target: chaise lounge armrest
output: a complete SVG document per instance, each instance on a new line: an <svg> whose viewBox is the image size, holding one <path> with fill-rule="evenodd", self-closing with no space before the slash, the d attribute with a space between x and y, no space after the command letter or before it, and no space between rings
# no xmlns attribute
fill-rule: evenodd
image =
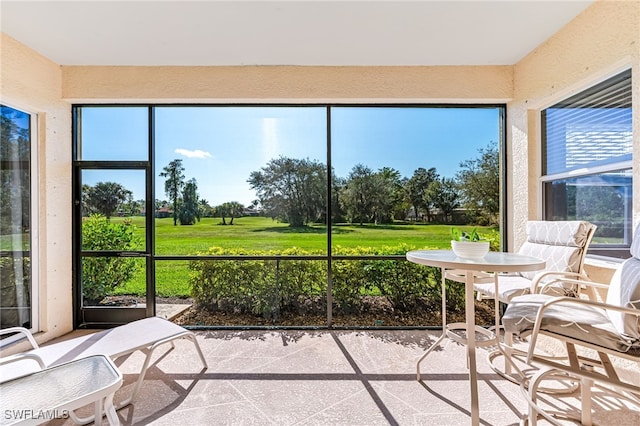
<svg viewBox="0 0 640 426"><path fill-rule="evenodd" d="M31 365L33 364L33 362L37 363L39 368L24 368L25 365L21 366L20 371L16 376L15 366L12 366L12 373L8 380L10 380L47 368L46 364L40 356L34 353L20 353L9 356L0 358L0 366L1 366L13 363L21 363ZM0 374L0 382L4 382L4 374Z"/></svg>
<svg viewBox="0 0 640 426"><path fill-rule="evenodd" d="M11 379L29 374L47 367L47 364L39 354L35 352L39 347L37 343L31 334L26 328L20 327L12 327L0 330L0 336L4 335L17 334L17 339L12 339L7 343L3 345L3 349L12 345L16 345L25 340L29 343L30 347L22 352L0 357L0 367L12 363L19 363L10 367L4 367L0 368L0 383Z"/></svg>
<svg viewBox="0 0 640 426"><path fill-rule="evenodd" d="M17 333L23 336L20 340L26 339L29 343L31 345L31 349L37 349L39 346L35 340L32 335L26 328L22 327L9 327L11 328L0 329L0 336L4 335L13 334ZM17 343L17 340L12 339L10 344ZM3 348L9 345L0 345L0 348Z"/></svg>

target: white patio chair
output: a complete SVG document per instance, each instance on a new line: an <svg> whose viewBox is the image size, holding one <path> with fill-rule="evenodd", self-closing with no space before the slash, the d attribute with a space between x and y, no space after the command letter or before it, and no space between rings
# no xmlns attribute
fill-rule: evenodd
<svg viewBox="0 0 640 426"><path fill-rule="evenodd" d="M581 285L597 288L607 289L606 302L566 297L558 297L542 294L523 295L512 299L502 319L506 332L531 335L526 361L530 365L540 369L529 381L527 391L524 382L521 386L529 402L529 423L535 425L539 414L554 424L558 424L554 416L542 409L537 402L537 395L544 380L556 377L560 374L567 374L580 380L582 406L580 422L585 425L591 425L591 386L595 382L631 393L631 399L640 397L640 374L628 375L629 371L622 371L610 357L616 357L640 363L640 226L635 231L631 252L633 257L623 262L614 275L609 285L575 280L562 280L569 285ZM549 358L539 349L540 335L550 336L562 342L566 351L565 358Z"/></svg>
<svg viewBox="0 0 640 426"><path fill-rule="evenodd" d="M544 270L507 275L498 273L497 280L495 274L479 272L474 278L474 289L477 293L478 300L491 299L508 304L512 298L525 294L534 293L542 293L574 296L578 295L581 289L577 286L572 284L565 284L559 285L552 281L559 277L588 280L584 270L584 260L590 243L597 228L594 224L584 221L528 221L527 226L527 239L518 251L519 254L540 258L546 262ZM464 271L451 270L446 272L446 278L454 281L465 282ZM496 327L499 327L499 313L496 311Z"/></svg>
<svg viewBox="0 0 640 426"><path fill-rule="evenodd" d="M546 260L545 269L541 271L527 272L510 275L498 275L497 295L499 301L508 304L512 298L529 293L544 293L558 295L576 295L580 290L577 286L570 284L559 285L550 282L559 277L579 279L588 279L584 272L584 261L587 250L597 226L585 221L528 221L527 226L527 239L517 252L521 254ZM492 275L488 275L474 284L474 289L478 294L479 299L484 298L494 299L496 291Z"/></svg>
<svg viewBox="0 0 640 426"><path fill-rule="evenodd" d="M27 340L32 348L13 356L24 357L25 354L35 354L49 367L92 355L106 355L115 361L119 357L131 354L139 350L146 355L134 387L130 395L115 407L119 409L133 402L141 386L155 349L167 343L171 344L171 349L175 347L174 342L178 339L187 339L193 343L204 368L208 366L194 333L178 325L160 317L150 317L116 327L43 346L39 346L29 331L21 327L14 327L0 330L0 336L17 333ZM28 362L14 363L10 370L0 368L0 381L4 381L42 369L33 359L30 366ZM73 419L80 423L87 423L93 421L93 417L82 419Z"/></svg>
<svg viewBox="0 0 640 426"><path fill-rule="evenodd" d="M474 281L474 289L477 293L479 299L495 299L495 332L499 336L500 324L500 303L509 303L513 298L524 294L539 293L577 297L582 290L581 286L573 283L556 281L559 277L572 279L589 280L584 271L584 261L586 253L597 226L586 221L528 221L527 226L527 239L518 251L519 254L535 257L545 260L545 269L540 271L526 272L506 275L481 272L476 274ZM525 354L513 348L513 335L505 330L504 339L504 346L489 354L489 362L494 371L509 380L518 383L527 379L527 375L517 367L511 358L515 354ZM447 279L464 282L464 276L460 271L452 270L445 274ZM495 360L502 356L506 357L503 370L495 364ZM512 375L514 368L517 375Z"/></svg>

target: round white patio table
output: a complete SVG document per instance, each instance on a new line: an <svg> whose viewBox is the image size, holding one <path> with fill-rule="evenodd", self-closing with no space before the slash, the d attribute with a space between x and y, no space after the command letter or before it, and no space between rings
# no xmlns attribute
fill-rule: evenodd
<svg viewBox="0 0 640 426"><path fill-rule="evenodd" d="M433 349L440 345L441 341L446 337L466 345L471 393L471 425L479 425L479 412L476 356L475 349L478 344L484 346L498 343L495 335L484 328L475 326L474 272L481 271L493 271L497 286L497 273L535 271L545 268L545 260L513 253L490 252L481 258L461 258L457 256L451 250L418 250L407 252L406 257L408 261L418 264L441 268L442 276L442 306L443 332L439 338L416 363L417 379L420 380L420 364ZM466 323L446 324L446 310L445 273L447 269L465 270L465 309ZM474 333L478 332L489 338L482 341L477 341ZM454 330L465 330L466 338L462 338ZM468 330L475 330L472 335Z"/></svg>

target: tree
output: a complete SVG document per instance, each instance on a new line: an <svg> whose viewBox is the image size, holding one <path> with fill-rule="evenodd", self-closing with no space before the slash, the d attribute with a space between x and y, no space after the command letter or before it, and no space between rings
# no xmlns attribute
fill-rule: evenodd
<svg viewBox="0 0 640 426"><path fill-rule="evenodd" d="M233 201L235 202L229 202L229 210L231 219L230 220L230 224L233 225L233 222L234 218L243 216L244 208L245 208L241 203Z"/></svg>
<svg viewBox="0 0 640 426"><path fill-rule="evenodd" d="M212 217L213 213L213 208L206 199L200 199L198 203L199 204L199 208L200 214L202 217Z"/></svg>
<svg viewBox="0 0 640 426"><path fill-rule="evenodd" d="M325 165L314 160L305 159L301 160L284 157L270 160L268 164L259 171L253 171L247 181L256 192L264 212L274 218L288 223L292 227L301 227L322 217L326 209L326 169Z"/></svg>
<svg viewBox="0 0 640 426"><path fill-rule="evenodd" d="M28 166L21 166L10 168L13 172L9 173L4 168L4 162L19 164L28 164L30 157L30 142L29 129L20 127L16 119L23 114L8 107L0 106L0 160L3 164L0 176L0 233L5 234L22 233L30 225L30 181L30 172Z"/></svg>
<svg viewBox="0 0 640 426"><path fill-rule="evenodd" d="M452 218L454 210L460 206L459 199L459 195L456 183L453 179L443 177L441 180L437 180L433 182L429 190L429 196L433 206L441 210L445 222L449 222Z"/></svg>
<svg viewBox="0 0 640 426"><path fill-rule="evenodd" d="M361 164L356 164L352 169L343 188L341 196L341 202L346 212L348 220L352 223L357 222L361 225L372 217L374 203L375 191L374 173L371 169Z"/></svg>
<svg viewBox="0 0 640 426"><path fill-rule="evenodd" d="M144 199L134 200L131 199L126 202L122 204L121 209L125 215L130 216L135 216L139 215L144 211L146 203Z"/></svg>
<svg viewBox="0 0 640 426"><path fill-rule="evenodd" d="M234 218L243 216L242 215L245 207L241 203L234 201L230 202L226 202L216 208L217 213L222 217L222 224L227 225L225 217L230 217L229 225L233 225Z"/></svg>
<svg viewBox="0 0 640 426"><path fill-rule="evenodd" d="M331 182L332 187L331 194L331 201L332 219L333 223L340 223L346 221L346 214L342 200L342 194L346 185L346 179L333 175Z"/></svg>
<svg viewBox="0 0 640 426"><path fill-rule="evenodd" d="M613 184L606 184L606 182L597 184L592 183L580 186L568 184L564 184L566 189L566 200L571 200L567 204L567 218L573 218L577 217L594 222L619 222L624 220L625 212L625 190L624 186L617 186Z"/></svg>
<svg viewBox="0 0 640 426"><path fill-rule="evenodd" d="M180 206L179 219L181 225L192 225L199 221L201 217L198 199L197 186L197 182L195 178L192 178L185 184L182 195L182 202Z"/></svg>
<svg viewBox="0 0 640 426"><path fill-rule="evenodd" d="M394 168L384 167L377 172L374 181L374 187L375 193L373 209L374 223L391 223L396 215L397 210L402 208L402 203L404 196L402 188L400 172ZM404 215L400 218L404 219Z"/></svg>
<svg viewBox="0 0 640 426"><path fill-rule="evenodd" d="M419 168L414 171L413 176L406 182L405 193L408 201L414 209L414 213L416 220L419 218L419 213L420 209L425 209L427 214L427 220L430 220L431 212L431 200L427 197L425 197L431 183L438 179L438 175L435 168L426 169L424 168Z"/></svg>
<svg viewBox="0 0 640 426"><path fill-rule="evenodd" d="M227 203L223 203L223 204L216 206L214 210L215 210L215 216L220 216L222 220L222 225L227 225L226 221L226 217L229 216L228 208L228 204Z"/></svg>
<svg viewBox="0 0 640 426"><path fill-rule="evenodd" d="M169 198L173 205L173 215L174 225L176 227L179 213L180 194L185 184L184 181L185 177L183 173L185 170L181 159L175 159L166 166L160 174L161 177L165 177L165 193Z"/></svg>
<svg viewBox="0 0 640 426"><path fill-rule="evenodd" d="M7 161L14 161L19 160L28 161L30 156L30 142L29 129L20 127L14 118L21 114L9 107L0 106L0 142L0 160Z"/></svg>
<svg viewBox="0 0 640 426"><path fill-rule="evenodd" d="M486 148L479 148L479 157L461 162L460 165L461 169L456 175L456 180L462 196L463 205L468 211L470 215L475 216L475 220L481 223L492 224L498 224L499 204L500 197L499 156L497 144L490 143Z"/></svg>
<svg viewBox="0 0 640 426"><path fill-rule="evenodd" d="M90 195L93 189L94 188L87 184L83 184L81 191L81 215L84 217L89 217L90 215L100 213L90 204Z"/></svg>
<svg viewBox="0 0 640 426"><path fill-rule="evenodd" d="M120 184L115 182L99 182L93 187L87 186L83 187L86 191L86 202L89 211L103 214L108 221L113 216L124 203L132 201L132 192L128 190Z"/></svg>
<svg viewBox="0 0 640 426"><path fill-rule="evenodd" d="M155 205L155 209L156 211L160 209L161 208L169 207L169 203L165 200L162 200L156 199L154 205Z"/></svg>

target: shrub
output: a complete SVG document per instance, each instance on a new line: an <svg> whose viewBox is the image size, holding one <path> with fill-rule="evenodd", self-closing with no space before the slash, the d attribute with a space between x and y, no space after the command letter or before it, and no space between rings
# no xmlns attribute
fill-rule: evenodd
<svg viewBox="0 0 640 426"><path fill-rule="evenodd" d="M191 261L189 267L191 271L190 280L192 288L192 295L197 303L210 310L231 310L238 313L248 312L268 314L273 303L269 298L270 293L266 287L271 272L267 262L260 260L209 260L204 259ZM212 247L207 252L198 254L205 255L245 255L250 254L243 250L233 250L227 253L221 247Z"/></svg>
<svg viewBox="0 0 640 426"><path fill-rule="evenodd" d="M86 304L94 304L98 303L119 286L127 282L133 278L138 268L137 259L127 258L99 256L101 257L82 257L82 281L83 297ZM82 250L109 251L126 251L138 249L140 242L140 238L134 235L135 227L129 220L119 223L113 223L101 215L93 215L83 220L82 229Z"/></svg>
<svg viewBox="0 0 640 426"><path fill-rule="evenodd" d="M363 260L335 261L333 271L333 294L337 304L344 304L348 306L359 303L360 297L364 294L377 294L386 297L393 307L406 310L415 306L426 298L433 301L440 299L440 286L435 274L436 269L414 264L404 260L386 259L378 260ZM336 247L335 255L374 256L404 255L414 247L404 245L397 246L387 246L377 249L359 247L351 249Z"/></svg>
<svg viewBox="0 0 640 426"><path fill-rule="evenodd" d="M490 242L490 250L492 251L501 252L501 243L500 245L501 238L499 230L495 228L492 228L487 230L483 233L482 238Z"/></svg>
<svg viewBox="0 0 640 426"><path fill-rule="evenodd" d="M297 309L301 302L326 302L327 280L326 262L310 260L254 260L249 256L301 256L317 254L294 248L279 252L270 252L238 249L226 250L220 247L211 247L207 252L198 255L223 256L248 256L246 260L226 260L198 259L190 262L192 294L197 304L207 309L239 313L250 312L268 317L279 311L291 311ZM441 303L440 269L424 267L403 260L389 259L364 259L360 260L333 260L332 265L332 299L336 309L345 311L358 309L364 295L374 295L386 297L395 309L407 310L427 301ZM379 249L365 248L336 248L334 255L363 256L403 255L412 247L401 245ZM460 292L460 286L453 286L449 291Z"/></svg>
<svg viewBox="0 0 640 426"><path fill-rule="evenodd" d="M1 323L5 326L25 326L29 327L29 322L23 323L20 317L18 308L29 307L30 300L31 280L30 258L12 257L0 257L0 307Z"/></svg>
<svg viewBox="0 0 640 426"><path fill-rule="evenodd" d="M326 296L326 273L323 262L308 260L254 260L249 258L245 260L215 260L199 259L190 262L192 294L198 304L210 310L232 311L239 313L250 312L268 317L278 310L293 309L301 297ZM238 249L228 250L218 247L212 247L207 252L198 255L263 256L271 256L277 254L288 256L312 254L299 249L293 248L280 253Z"/></svg>

